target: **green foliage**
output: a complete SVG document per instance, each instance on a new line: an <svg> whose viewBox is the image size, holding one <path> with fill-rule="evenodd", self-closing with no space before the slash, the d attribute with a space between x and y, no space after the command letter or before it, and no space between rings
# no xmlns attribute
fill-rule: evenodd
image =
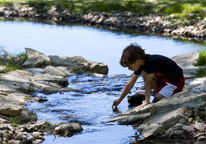
<svg viewBox="0 0 206 144"><path fill-rule="evenodd" d="M194 65L198 66L202 66L206 65L206 49L203 49L199 51L199 56L197 60L197 63Z"/></svg>
<svg viewBox="0 0 206 144"><path fill-rule="evenodd" d="M15 119L13 119L13 118L10 114L11 124L14 128L15 127L17 126L17 122L16 124Z"/></svg>
<svg viewBox="0 0 206 144"><path fill-rule="evenodd" d="M197 77L202 77L206 76L206 68L199 68L195 75Z"/></svg>
<svg viewBox="0 0 206 144"><path fill-rule="evenodd" d="M25 97L26 100L30 100L31 98L32 97L28 95L26 96Z"/></svg>
<svg viewBox="0 0 206 144"><path fill-rule="evenodd" d="M22 66L23 64L28 58L27 54L22 52L16 55L9 54L4 48L0 47L0 65L2 65L6 66L6 72L11 71L18 70L23 68Z"/></svg>
<svg viewBox="0 0 206 144"><path fill-rule="evenodd" d="M48 7L55 6L61 9L62 8L66 9L65 8L69 10L69 12L76 12L83 13L91 11L107 12L118 11L130 11L134 13L144 14L157 13L165 14L167 15L174 14L180 18L189 17L187 16L191 13L195 13L196 17L194 18L200 17L203 19L206 15L206 1L204 0L155 0L151 1L147 0L3 0L0 4L0 5L4 5L9 2L18 2L23 1L25 2L30 2L30 4L28 3L28 7L33 2L46 2L46 6Z"/></svg>

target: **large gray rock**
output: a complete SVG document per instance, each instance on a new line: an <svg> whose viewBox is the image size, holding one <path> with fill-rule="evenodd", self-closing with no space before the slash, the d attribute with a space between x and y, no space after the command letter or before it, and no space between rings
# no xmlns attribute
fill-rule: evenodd
<svg viewBox="0 0 206 144"><path fill-rule="evenodd" d="M26 126L27 130L31 132L34 131L50 131L52 129L53 125L52 123L46 121L42 122L39 121L34 124L28 125Z"/></svg>
<svg viewBox="0 0 206 144"><path fill-rule="evenodd" d="M72 72L79 73L85 73L89 72L103 74L107 75L108 73L108 66L103 64L103 63L96 62L85 60L83 57L79 56L64 56L60 57L55 55L56 56L49 56L49 57L51 60L51 65L56 66L65 66L69 68Z"/></svg>
<svg viewBox="0 0 206 144"><path fill-rule="evenodd" d="M47 66L45 70L45 72L51 75L57 76L66 77L68 76L65 72L53 66Z"/></svg>
<svg viewBox="0 0 206 144"><path fill-rule="evenodd" d="M26 108L24 108L22 112L17 116L13 118L15 121L15 122L20 123L24 123L37 121L37 115L34 113L30 111Z"/></svg>
<svg viewBox="0 0 206 144"><path fill-rule="evenodd" d="M2 72L6 72L6 66L4 66L0 65L0 70L1 74Z"/></svg>
<svg viewBox="0 0 206 144"><path fill-rule="evenodd" d="M172 61L173 59L177 64L179 66L183 69L183 73L185 78L194 78L196 73L199 69L199 67L198 66L194 66L194 63L195 65L199 56L199 52L192 52L190 53L185 53L172 57Z"/></svg>
<svg viewBox="0 0 206 144"><path fill-rule="evenodd" d="M152 124L148 126L141 132L145 139L146 138L147 138L162 134L166 131L165 130L164 126L161 125L156 123L152 123Z"/></svg>
<svg viewBox="0 0 206 144"><path fill-rule="evenodd" d="M24 62L23 67L27 68L32 67L43 67L51 64L50 58L45 55L42 53L37 51L30 48L25 48L26 52L28 56L28 59Z"/></svg>
<svg viewBox="0 0 206 144"><path fill-rule="evenodd" d="M78 123L67 123L63 122L61 123L55 124L54 127L54 131L56 134L65 135L69 135L70 133L79 132L83 130L82 126Z"/></svg>
<svg viewBox="0 0 206 144"><path fill-rule="evenodd" d="M23 108L22 106L11 102L6 100L0 100L0 113L3 114L7 115L16 116L22 112Z"/></svg>
<svg viewBox="0 0 206 144"><path fill-rule="evenodd" d="M198 107L203 104L204 104L206 96L206 93L196 93L183 91L176 94L171 97L167 98L165 98L156 103L149 104L143 107L138 109L134 109L128 112L116 117L111 119L105 122L112 122L117 121L121 123L127 121L127 123L128 123L140 120L139 119L139 117L143 118L145 114L146 115L151 116L155 114L156 115L162 116L168 112L177 110L179 108L187 105L191 107ZM146 117L144 118L149 118L147 117Z"/></svg>

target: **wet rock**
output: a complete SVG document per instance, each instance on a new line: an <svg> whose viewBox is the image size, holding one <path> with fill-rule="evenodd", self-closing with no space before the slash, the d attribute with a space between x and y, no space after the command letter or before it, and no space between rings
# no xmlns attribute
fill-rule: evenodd
<svg viewBox="0 0 206 144"><path fill-rule="evenodd" d="M20 133L19 135L17 135L15 139L18 140L19 140L24 144L31 143L33 143L31 142L35 140L33 136L30 134L26 132L24 132Z"/></svg>
<svg viewBox="0 0 206 144"><path fill-rule="evenodd" d="M35 101L38 102L43 102L48 101L48 99L40 97L41 98L35 98Z"/></svg>
<svg viewBox="0 0 206 144"><path fill-rule="evenodd" d="M23 109L23 107L22 106L11 102L6 100L0 100L0 113L3 114L8 115L15 116L21 113Z"/></svg>
<svg viewBox="0 0 206 144"><path fill-rule="evenodd" d="M43 122L38 122L34 124L28 125L26 126L27 130L31 132L34 131L50 131L52 129L53 125L52 123L45 121Z"/></svg>
<svg viewBox="0 0 206 144"><path fill-rule="evenodd" d="M61 135L68 135L68 137L71 133L78 132L79 132L83 130L82 126L78 123L66 123L62 122L62 123L55 124L54 127L53 133L55 133Z"/></svg>
<svg viewBox="0 0 206 144"><path fill-rule="evenodd" d="M42 53L37 51L30 48L25 48L26 52L28 56L28 59L24 62L23 67L27 68L30 67L43 67L51 64L50 58L45 55Z"/></svg>

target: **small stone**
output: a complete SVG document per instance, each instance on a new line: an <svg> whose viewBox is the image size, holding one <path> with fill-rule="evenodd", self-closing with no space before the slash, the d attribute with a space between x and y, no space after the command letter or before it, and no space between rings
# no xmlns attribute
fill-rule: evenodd
<svg viewBox="0 0 206 144"><path fill-rule="evenodd" d="M194 126L184 126L182 129L186 131L187 133L194 132L195 131Z"/></svg>
<svg viewBox="0 0 206 144"><path fill-rule="evenodd" d="M35 98L35 101L38 102L43 102L48 101L48 99L40 97L39 98Z"/></svg>
<svg viewBox="0 0 206 144"><path fill-rule="evenodd" d="M8 144L21 144L21 141L17 140L10 140L9 139Z"/></svg>
<svg viewBox="0 0 206 144"><path fill-rule="evenodd" d="M198 123L194 125L194 128L202 132L206 129L206 125L203 123Z"/></svg>
<svg viewBox="0 0 206 144"><path fill-rule="evenodd" d="M205 141L206 139L206 137L205 136L202 136L198 137L198 140L201 141Z"/></svg>
<svg viewBox="0 0 206 144"><path fill-rule="evenodd" d="M188 118L188 120L187 120L190 125L193 121L193 118Z"/></svg>
<svg viewBox="0 0 206 144"><path fill-rule="evenodd" d="M196 138L195 139L201 136L205 136L206 135L203 131L202 133L198 133L192 138Z"/></svg>

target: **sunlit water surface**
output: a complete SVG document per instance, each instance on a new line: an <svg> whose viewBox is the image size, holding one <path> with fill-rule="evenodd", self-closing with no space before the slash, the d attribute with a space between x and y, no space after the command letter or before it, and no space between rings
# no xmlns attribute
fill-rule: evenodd
<svg viewBox="0 0 206 144"><path fill-rule="evenodd" d="M53 123L64 122L77 122L81 124L84 130L68 138L60 137L56 137L52 135L46 136L43 144L52 144L50 143L63 144L67 143L76 144L110 144L143 143L142 138L136 129L130 125L120 125L116 123L103 123L101 122L112 118L120 113L125 112L134 108L129 106L125 98L115 111L112 108L112 102L119 97L132 72L127 69L120 66L119 61L123 49L129 44L133 42L136 42L142 46L146 53L153 54L159 54L164 55L170 58L176 55L199 50L206 47L199 44L184 42L171 39L173 38L144 35L125 31L112 31L105 29L95 28L78 25L52 25L34 22L0 21L0 46L9 52L18 53L23 52L25 47L32 48L47 55L72 56L83 56L85 59L103 63L108 65L109 69L109 75L105 78L100 78L83 75L72 76L68 78L69 83L68 87L80 89L82 92L66 92L63 94L58 93L49 95L45 95L40 93L36 93L36 97L44 97L49 100L43 103L32 102L27 104L26 107L35 112L38 116L38 120L43 121L47 120ZM137 90L137 88L143 86L142 78L140 78L135 85L130 94L134 94ZM178 143L184 143L183 141Z"/></svg>

